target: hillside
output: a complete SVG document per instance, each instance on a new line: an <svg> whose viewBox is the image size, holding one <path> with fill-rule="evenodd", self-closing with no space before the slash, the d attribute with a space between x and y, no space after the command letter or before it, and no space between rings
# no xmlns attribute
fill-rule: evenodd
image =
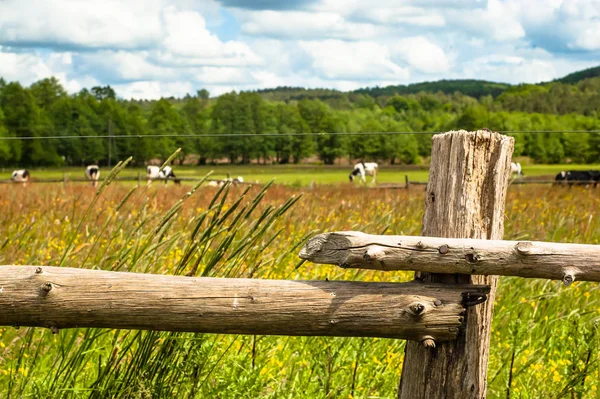
<svg viewBox="0 0 600 399"><path fill-rule="evenodd" d="M576 72L569 74L562 78L554 80L554 82L557 82L569 84L574 84L586 79L600 77L600 66L595 67Z"/></svg>
<svg viewBox="0 0 600 399"><path fill-rule="evenodd" d="M286 86L269 89L263 89L255 91L264 99L274 101L287 101L307 99L317 99L329 102L342 99L346 95L366 94L374 98L383 97L391 97L395 95L405 95L416 94L420 92L452 94L457 92L471 97L479 99L485 96L496 98L506 91L510 89L519 91L523 85L514 85L475 79L445 80L415 83L407 85L392 85L384 87L367 87L348 92L344 92L332 89L308 89L300 87L292 87ZM576 84L584 80L600 76L600 66L569 74L552 82L568 84ZM543 82L538 84L525 86L544 86L550 82Z"/></svg>
<svg viewBox="0 0 600 399"><path fill-rule="evenodd" d="M359 89L354 91L355 93L368 94L374 97L412 94L423 92L452 94L458 92L476 98L478 98L489 95L496 97L512 85L508 84L491 82L487 81L470 79L472 80L443 80L431 82L424 82L406 85L395 85L382 88L379 87Z"/></svg>

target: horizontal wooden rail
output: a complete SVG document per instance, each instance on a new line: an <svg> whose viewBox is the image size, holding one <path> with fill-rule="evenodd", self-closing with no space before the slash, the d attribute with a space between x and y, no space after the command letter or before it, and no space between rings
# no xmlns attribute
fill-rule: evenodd
<svg viewBox="0 0 600 399"><path fill-rule="evenodd" d="M567 285L576 280L600 282L600 245L570 244L545 242L462 239L411 236L373 235L349 231L320 234L310 239L300 253L300 257L316 263L332 264L347 268L356 268L380 270L411 270L425 272L513 276L562 280Z"/></svg>
<svg viewBox="0 0 600 399"><path fill-rule="evenodd" d="M208 278L156 275L40 266L0 266L0 325L49 327L54 331L62 328L87 327L138 329L218 333L308 336L354 336L385 337L418 340L430 345L437 341L453 340L462 324L465 307L485 301L489 286L425 284L421 282L399 283L386 283Z"/></svg>

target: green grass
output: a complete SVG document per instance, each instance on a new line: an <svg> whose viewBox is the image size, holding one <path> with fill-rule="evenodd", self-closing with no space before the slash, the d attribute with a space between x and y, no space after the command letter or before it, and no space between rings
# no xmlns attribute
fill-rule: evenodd
<svg viewBox="0 0 600 399"><path fill-rule="evenodd" d="M256 182L264 184L275 178L275 183L296 186L307 186L313 183L318 185L347 183L351 168L340 166L288 165L217 165L192 167L188 166L174 166L177 175L184 177L201 177L213 170L212 179L225 179L227 172L233 177L242 176L246 182ZM419 182L426 182L428 177L428 167L382 166L377 177L377 182L381 184L405 184L405 177L407 174L410 181ZM526 178L540 176L547 176L552 179L561 170L575 170L600 169L600 164L588 165L583 164L551 165L532 164L522 166ZM69 167L65 168L38 169L34 168L30 169L33 179L62 179L64 174L68 177L84 178L83 167ZM143 181L145 177L145 167L132 167L124 170L121 176L137 177L139 172ZM0 180L10 178L12 168L4 168L0 173ZM109 169L103 167L101 173L105 174ZM370 176L366 180L371 181Z"/></svg>

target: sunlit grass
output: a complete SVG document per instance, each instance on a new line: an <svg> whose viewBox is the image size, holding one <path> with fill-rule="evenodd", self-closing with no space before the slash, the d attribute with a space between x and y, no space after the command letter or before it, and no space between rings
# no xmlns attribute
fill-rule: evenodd
<svg viewBox="0 0 600 399"><path fill-rule="evenodd" d="M28 186L0 185L0 264L59 265L64 258L63 266L155 273L257 278L410 281L411 273L346 270L331 266L300 263L297 254L302 243L315 232L338 230L360 230L368 233L419 235L423 211L425 190L361 190L348 185L302 188L274 186L267 189L238 187L212 188L155 184L138 188L115 184L105 188L89 211L97 189L84 185L33 185ZM54 336L46 329L0 327L0 397L195 397L246 398L269 397L395 397L401 368L404 342L391 339L239 336L86 329L63 330ZM595 325L600 315L600 294L595 283L574 283L570 288L553 281L501 278L492 333L488 397L505 397L510 384L512 398L594 397L598 388L598 338ZM600 222L597 217L600 201L597 191L575 187L511 187L507 197L505 238L588 243L600 243Z"/></svg>

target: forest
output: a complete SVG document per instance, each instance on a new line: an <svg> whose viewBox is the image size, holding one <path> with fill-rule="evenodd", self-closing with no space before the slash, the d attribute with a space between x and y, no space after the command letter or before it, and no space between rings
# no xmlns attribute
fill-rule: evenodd
<svg viewBox="0 0 600 399"><path fill-rule="evenodd" d="M290 87L225 94L213 98L205 88L183 98L162 98L158 100L124 100L109 86L86 89L69 95L56 78L43 79L27 87L0 79L0 166L20 166L25 167L97 164L104 165L132 155L137 166L152 160L164 160L177 149L181 148L177 162L204 164L216 162L247 163L298 163L311 160L333 165L339 158L373 160L393 164L418 164L426 162L430 152L430 138L433 133L450 130L488 128L495 131L512 132L516 140L515 156L526 156L536 163L591 163L600 160L600 132L600 106L600 67L572 74L551 83L512 85L474 80L440 81L343 92L329 89L309 89Z"/></svg>

